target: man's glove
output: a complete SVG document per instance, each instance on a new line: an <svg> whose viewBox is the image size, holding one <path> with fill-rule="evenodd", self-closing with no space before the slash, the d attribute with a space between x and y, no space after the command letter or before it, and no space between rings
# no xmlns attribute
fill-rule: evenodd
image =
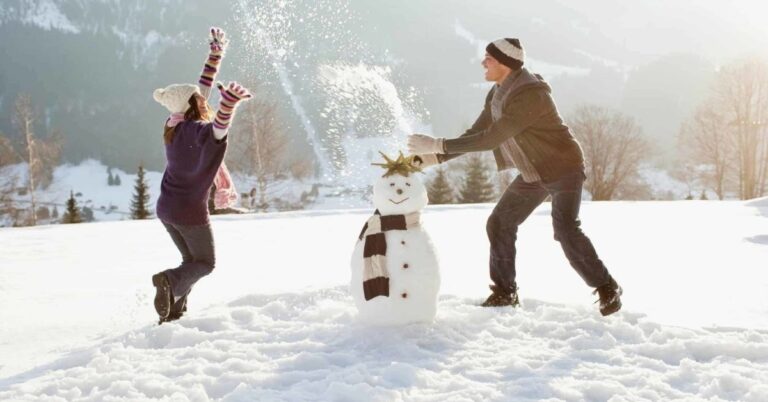
<svg viewBox="0 0 768 402"><path fill-rule="evenodd" d="M408 137L408 149L411 154L445 154L443 146L444 138L436 138L428 135L420 134L413 134Z"/></svg>
<svg viewBox="0 0 768 402"><path fill-rule="evenodd" d="M418 154L414 155L413 164L422 169L439 164L440 162L438 158L437 154Z"/></svg>

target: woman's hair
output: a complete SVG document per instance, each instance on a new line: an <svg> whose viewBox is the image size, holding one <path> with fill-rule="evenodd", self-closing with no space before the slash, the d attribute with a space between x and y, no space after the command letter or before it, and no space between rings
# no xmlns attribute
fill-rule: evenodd
<svg viewBox="0 0 768 402"><path fill-rule="evenodd" d="M195 93L188 99L189 109L185 112L184 116L184 120L205 121L210 121L209 111L212 109L208 106L207 110L204 114L199 110L197 105L196 96L203 96ZM175 127L170 127L166 126L164 130L164 142L166 145L170 144L173 140L175 132Z"/></svg>

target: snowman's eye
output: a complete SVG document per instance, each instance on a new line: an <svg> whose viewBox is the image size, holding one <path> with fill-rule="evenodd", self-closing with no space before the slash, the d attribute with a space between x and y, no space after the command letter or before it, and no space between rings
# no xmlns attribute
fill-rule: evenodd
<svg viewBox="0 0 768 402"><path fill-rule="evenodd" d="M406 186L410 187L411 186L410 183L406 183Z"/></svg>
<svg viewBox="0 0 768 402"><path fill-rule="evenodd" d="M395 183L390 183L390 186L393 187L395 186Z"/></svg>

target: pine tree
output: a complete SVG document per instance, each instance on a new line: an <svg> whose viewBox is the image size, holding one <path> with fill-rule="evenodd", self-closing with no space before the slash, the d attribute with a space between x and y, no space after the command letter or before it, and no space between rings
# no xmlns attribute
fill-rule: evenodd
<svg viewBox="0 0 768 402"><path fill-rule="evenodd" d="M70 197L67 201L66 206L66 211L63 216L62 223L69 224L81 223L82 220L77 202L74 195L71 190Z"/></svg>
<svg viewBox="0 0 768 402"><path fill-rule="evenodd" d="M121 184L121 180L119 175L117 174L115 174L113 183L114 183L115 186L120 186Z"/></svg>
<svg viewBox="0 0 768 402"><path fill-rule="evenodd" d="M148 207L149 197L148 187L145 178L145 173L143 165L140 165L138 170L131 207L131 219L147 219L151 217L151 214Z"/></svg>
<svg viewBox="0 0 768 402"><path fill-rule="evenodd" d="M428 183L427 188L428 196L430 204L450 204L455 202L454 191L449 182L444 167L438 168L436 176Z"/></svg>
<svg viewBox="0 0 768 402"><path fill-rule="evenodd" d="M113 176L110 171L108 178L108 186L114 186L115 184L115 180Z"/></svg>
<svg viewBox="0 0 768 402"><path fill-rule="evenodd" d="M58 219L59 217L59 212L57 206L54 206L51 216L52 219Z"/></svg>
<svg viewBox="0 0 768 402"><path fill-rule="evenodd" d="M496 199L496 193L495 186L491 178L490 172L482 154L477 153L470 155L464 167L465 171L465 179L459 195L459 203L480 203L491 202Z"/></svg>

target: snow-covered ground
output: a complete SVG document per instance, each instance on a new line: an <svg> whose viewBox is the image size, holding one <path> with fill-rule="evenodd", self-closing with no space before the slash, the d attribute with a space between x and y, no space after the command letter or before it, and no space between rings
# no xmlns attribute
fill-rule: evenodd
<svg viewBox="0 0 768 402"><path fill-rule="evenodd" d="M302 400L616 400L768 400L768 199L749 202L586 202L583 207L584 228L625 291L623 311L605 319L597 313L593 295L568 265L552 235L548 203L539 208L519 232L518 278L523 305L520 309L486 309L476 306L487 294L487 244L483 227L491 205L429 207L423 218L441 259L443 283L435 324L379 328L366 327L355 320L355 308L347 289L350 257L354 241L370 211L341 210L217 217L213 223L217 244L217 269L192 291L189 314L176 323L155 325L150 274L178 263L178 254L158 221L109 222L0 230L0 400Z"/></svg>

